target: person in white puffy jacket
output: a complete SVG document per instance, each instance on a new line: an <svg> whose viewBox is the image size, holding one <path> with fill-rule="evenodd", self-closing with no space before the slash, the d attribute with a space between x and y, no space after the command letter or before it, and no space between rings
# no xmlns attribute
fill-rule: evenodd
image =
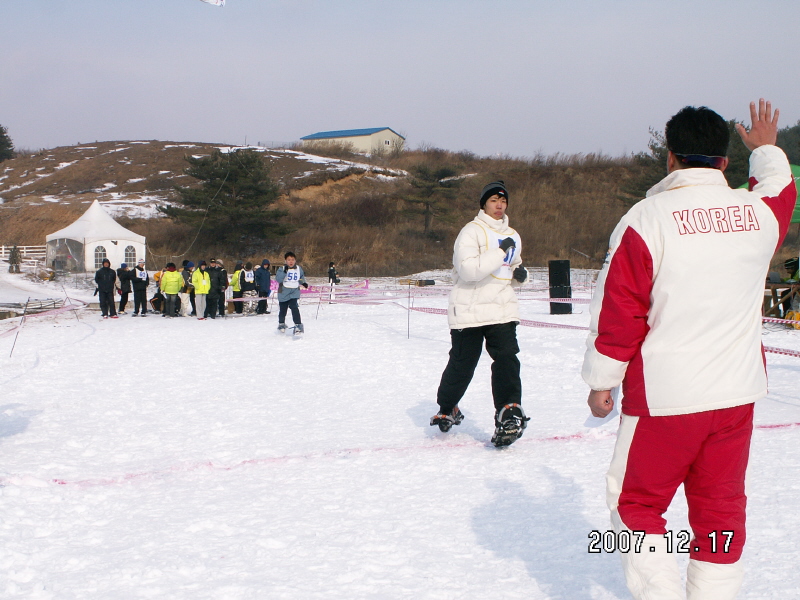
<svg viewBox="0 0 800 600"><path fill-rule="evenodd" d="M743 577L741 556L745 541L745 474L748 464L755 401L768 393L761 337L761 309L765 279L773 254L787 233L797 194L786 155L776 146L778 113L764 100L751 104L752 129L736 126L742 140L750 151L750 190L731 190L724 176L730 136L726 120L708 108L685 107L667 122L668 175L625 215L612 233L608 258L600 274L591 307L591 323L582 375L591 388L588 403L594 417L605 417L615 405L610 390L622 384L621 417L614 454L607 475L607 502L617 537L636 540L629 552L620 554L628 586L635 599L683 600L732 600L737 596ZM664 516L680 484L685 487L691 531L669 531ZM675 553L689 554L685 595ZM714 276L714 266L722 260L737 267L721 278Z"/></svg>
<svg viewBox="0 0 800 600"><path fill-rule="evenodd" d="M448 317L452 344L449 360L436 395L440 410L431 419L431 426L437 425L444 432L461 423L464 417L458 406L472 378L484 345L492 359L492 388L495 410L495 431L491 442L498 447L510 445L522 435L528 420L521 406L521 386L516 327L519 321L518 304L513 286L521 285L527 279L527 271L521 264L521 240L517 232L510 227L506 212L509 196L503 180L489 183L481 192L479 215L462 229L455 242L453 261L454 286L449 298Z"/></svg>

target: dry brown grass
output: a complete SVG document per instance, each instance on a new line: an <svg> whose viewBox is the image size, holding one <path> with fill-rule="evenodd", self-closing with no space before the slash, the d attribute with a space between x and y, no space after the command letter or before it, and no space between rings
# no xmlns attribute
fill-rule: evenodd
<svg viewBox="0 0 800 600"><path fill-rule="evenodd" d="M380 180L372 173L332 173L327 166L298 161L290 154L273 152L266 155L286 192L278 205L288 211L287 222L296 229L292 234L255 247L200 247L193 243L197 230L165 219L136 220L118 219L122 225L148 238L150 264L222 258L230 272L237 259L258 264L265 258L282 265L284 251L293 250L310 275L324 275L329 261L335 261L341 274L353 276L404 275L429 269L451 267L453 242L461 227L477 214L480 189L489 181L503 178L510 192L509 218L523 239L523 259L528 266L545 266L550 259L570 259L575 268L599 268L606 251L610 233L627 207L620 199L620 188L637 173L637 165L628 158L614 158L598 155L516 157L480 157L468 152L455 153L432 148L373 158L375 166L408 170L417 165L452 166L461 174L473 174L462 181L447 221L434 220L432 234L424 237L422 217L407 216L403 199L409 183L401 178L392 181ZM175 176L185 168L184 153L207 154L217 145L196 143L195 148L167 148L171 143L132 144L125 142L104 143L40 151L4 162L0 168L0 195L9 202L0 205L0 243L30 245L44 243L44 236L73 222L101 193L85 191L115 182L114 192L171 194ZM787 258L797 255L800 227L793 224L785 243L772 260L775 269ZM58 195L59 203L41 201L44 195ZM59 163L78 161L67 169L54 169ZM8 192L9 187L30 181L26 185Z"/></svg>

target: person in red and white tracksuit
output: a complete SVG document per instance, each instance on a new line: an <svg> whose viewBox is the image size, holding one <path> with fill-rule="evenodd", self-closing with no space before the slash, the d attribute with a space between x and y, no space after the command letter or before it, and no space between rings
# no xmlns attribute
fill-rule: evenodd
<svg viewBox="0 0 800 600"><path fill-rule="evenodd" d="M610 390L622 384L621 419L616 446L607 477L607 501L616 531L645 532L640 550L621 554L627 585L636 599L733 600L741 585L743 573L740 559L745 541L745 479L753 422L754 402L768 393L761 337L763 286L772 255L785 238L797 194L786 155L776 145L778 112L763 100L751 104L752 129L736 128L750 151L750 190L731 190L724 176L729 135L725 120L708 108L685 107L666 126L669 174L623 217L611 236L609 255L599 277L591 308L591 323L582 375L591 389L588 402L594 416L604 417L614 408ZM685 595L675 557L677 533L668 531L663 516L680 484L685 485L692 535L687 549L690 559ZM722 278L716 277L716 266L721 260L737 266Z"/></svg>

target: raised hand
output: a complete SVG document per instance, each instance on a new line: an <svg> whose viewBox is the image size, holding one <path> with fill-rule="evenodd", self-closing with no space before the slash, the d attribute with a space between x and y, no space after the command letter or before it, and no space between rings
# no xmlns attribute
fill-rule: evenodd
<svg viewBox="0 0 800 600"><path fill-rule="evenodd" d="M756 108L756 102L750 102L751 126L749 131L742 125L737 123L735 126L737 131L746 147L752 151L763 145L775 145L777 138L777 128L779 112L776 108L773 114L771 102L765 100L761 97Z"/></svg>

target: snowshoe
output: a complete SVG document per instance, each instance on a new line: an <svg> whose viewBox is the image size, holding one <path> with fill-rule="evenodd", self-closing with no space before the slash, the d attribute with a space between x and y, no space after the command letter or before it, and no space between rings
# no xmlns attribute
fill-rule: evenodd
<svg viewBox="0 0 800 600"><path fill-rule="evenodd" d="M304 333L304 328L302 324L296 324L293 329L294 329L293 334L296 337L301 337Z"/></svg>
<svg viewBox="0 0 800 600"><path fill-rule="evenodd" d="M521 437L530 419L526 415L520 404L515 403L504 405L496 414L495 419L496 428L491 439L492 444L497 447L501 447L508 446Z"/></svg>
<svg viewBox="0 0 800 600"><path fill-rule="evenodd" d="M438 425L441 432L447 432L451 429L453 425L459 425L464 419L464 415L457 406L448 413L441 410L430 419L430 426Z"/></svg>
<svg viewBox="0 0 800 600"><path fill-rule="evenodd" d="M285 323L279 323L277 330L278 333L286 333L287 329L287 327Z"/></svg>

